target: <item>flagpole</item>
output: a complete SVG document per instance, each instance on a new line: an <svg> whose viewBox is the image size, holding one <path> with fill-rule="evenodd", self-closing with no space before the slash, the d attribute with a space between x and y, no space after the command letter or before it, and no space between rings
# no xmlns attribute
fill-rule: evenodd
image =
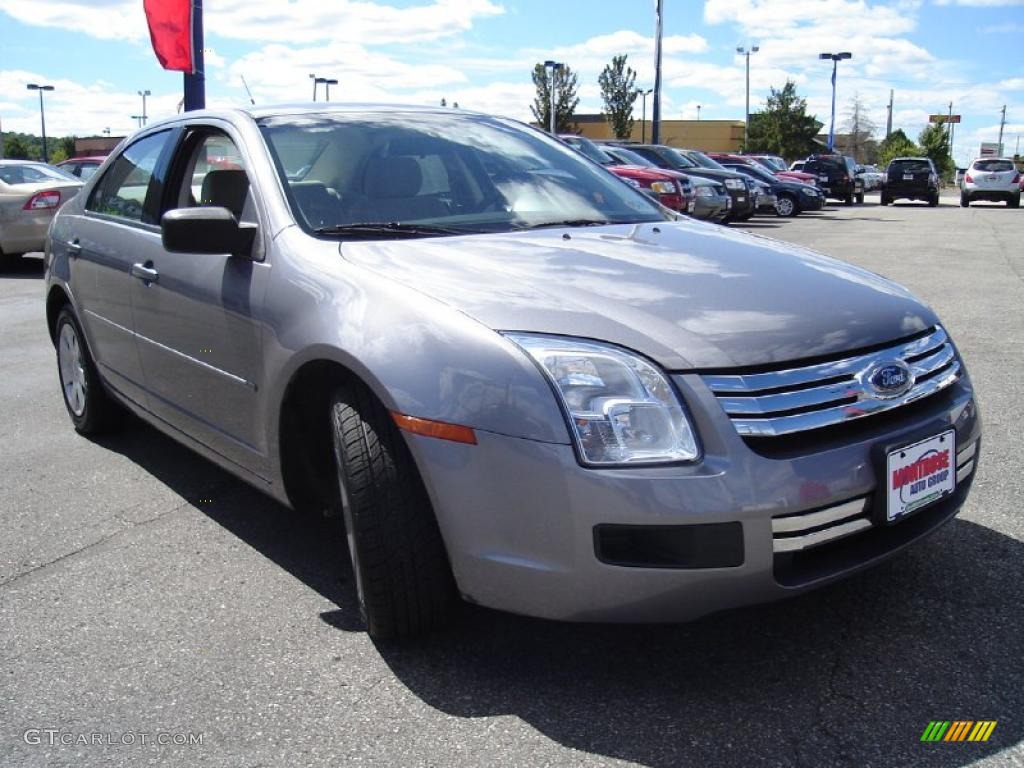
<svg viewBox="0 0 1024 768"><path fill-rule="evenodd" d="M656 27L655 32L655 75L653 93L652 116L652 143L660 144L661 94L662 42L662 31L663 27L662 14L662 0L655 0Z"/></svg>
<svg viewBox="0 0 1024 768"><path fill-rule="evenodd" d="M191 11L192 17L191 36L193 71L184 73L184 111L200 110L205 108L205 77L204 54L203 50L204 42L202 12L202 0L191 0Z"/></svg>

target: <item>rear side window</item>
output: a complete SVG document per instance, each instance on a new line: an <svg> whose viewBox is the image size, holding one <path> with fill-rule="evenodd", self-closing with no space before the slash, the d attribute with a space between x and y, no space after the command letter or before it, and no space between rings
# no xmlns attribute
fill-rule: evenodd
<svg viewBox="0 0 1024 768"><path fill-rule="evenodd" d="M145 205L150 191L154 169L172 133L167 130L146 137L129 146L115 161L94 189L86 206L87 210L133 221L152 224L158 223L151 207Z"/></svg>
<svg viewBox="0 0 1024 768"><path fill-rule="evenodd" d="M984 160L978 160L974 162L973 167L975 170L983 172L1005 172L1014 170L1013 163L1007 160L996 160L986 159Z"/></svg>

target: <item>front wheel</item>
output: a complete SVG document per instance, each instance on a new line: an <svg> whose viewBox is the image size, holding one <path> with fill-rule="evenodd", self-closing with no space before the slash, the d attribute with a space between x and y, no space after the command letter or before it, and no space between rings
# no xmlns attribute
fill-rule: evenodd
<svg viewBox="0 0 1024 768"><path fill-rule="evenodd" d="M880 197L880 204L883 206L888 206L891 202L889 198L883 192Z"/></svg>
<svg viewBox="0 0 1024 768"><path fill-rule="evenodd" d="M846 206L852 206L854 203L854 196L851 192L850 194L846 196L844 202Z"/></svg>
<svg viewBox="0 0 1024 768"><path fill-rule="evenodd" d="M779 217L791 217L796 216L799 211L795 199L790 194L782 194L777 198L776 205L776 212Z"/></svg>
<svg viewBox="0 0 1024 768"><path fill-rule="evenodd" d="M387 410L363 385L340 385L332 396L330 417L342 515L361 611L370 635L379 639L414 636L444 625L456 604L456 590L441 534L427 494L408 447Z"/></svg>
<svg viewBox="0 0 1024 768"><path fill-rule="evenodd" d="M114 425L117 407L104 390L78 323L70 309L67 305L59 314L56 327L56 336L59 380L65 404L76 431L82 434L93 434L105 431Z"/></svg>

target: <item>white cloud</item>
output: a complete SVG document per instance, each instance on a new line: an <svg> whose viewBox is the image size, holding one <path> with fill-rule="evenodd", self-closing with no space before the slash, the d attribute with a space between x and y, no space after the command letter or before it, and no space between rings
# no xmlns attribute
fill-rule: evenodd
<svg viewBox="0 0 1024 768"><path fill-rule="evenodd" d="M1024 0L935 0L936 5L945 6L955 5L959 6L976 7L995 7L1018 6L1024 5Z"/></svg>
<svg viewBox="0 0 1024 768"><path fill-rule="evenodd" d="M148 32L141 0L93 0L89 2L52 0L32 2L24 0L0 0L0 11L23 23L35 26L56 27L73 30L92 37L108 40L118 39L140 41L148 39Z"/></svg>
<svg viewBox="0 0 1024 768"><path fill-rule="evenodd" d="M798 27L812 26L822 29L868 29L875 35L888 36L912 31L916 25L915 17L907 12L916 8L918 4L913 2L898 3L892 6L870 5L862 0L706 0L704 8L704 21L709 24L735 23L754 44L763 36L774 36ZM813 38L809 36L803 39L804 43L812 42Z"/></svg>

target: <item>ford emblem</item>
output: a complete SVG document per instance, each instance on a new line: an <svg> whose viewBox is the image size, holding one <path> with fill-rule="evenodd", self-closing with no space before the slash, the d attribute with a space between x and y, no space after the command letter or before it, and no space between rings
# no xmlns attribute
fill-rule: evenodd
<svg viewBox="0 0 1024 768"><path fill-rule="evenodd" d="M895 398L905 393L913 386L913 378L909 367L901 361L896 360L875 364L865 372L862 379L867 385L875 396L883 398Z"/></svg>

